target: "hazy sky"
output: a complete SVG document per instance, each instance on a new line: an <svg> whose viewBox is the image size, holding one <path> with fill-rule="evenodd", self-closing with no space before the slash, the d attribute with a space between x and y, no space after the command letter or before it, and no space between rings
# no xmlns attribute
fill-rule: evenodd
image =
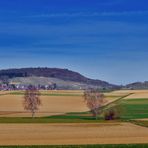
<svg viewBox="0 0 148 148"><path fill-rule="evenodd" d="M50 67L67 68L81 73L88 77L105 80L111 83L122 84L138 81L143 81L148 80L148 0L0 0L0 69L22 67Z"/></svg>

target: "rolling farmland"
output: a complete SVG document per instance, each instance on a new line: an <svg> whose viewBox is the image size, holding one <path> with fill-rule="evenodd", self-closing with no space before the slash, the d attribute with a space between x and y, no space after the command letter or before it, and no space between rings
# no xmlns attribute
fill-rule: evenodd
<svg viewBox="0 0 148 148"><path fill-rule="evenodd" d="M62 90L58 91L41 91L41 98L42 104L39 111L36 115L37 117L54 115L61 114L63 114L71 112L83 112L88 111L88 109L85 104L83 96L83 91L71 91ZM0 117L29 117L32 115L28 112L24 111L23 104L22 106L23 100L24 95L23 97L24 92L22 91L17 91L12 92L7 92L7 94L6 95L3 91L2 94L0 97ZM107 93L105 94L106 98L106 104L116 100L117 99L126 94L119 94L117 93L113 94Z"/></svg>
<svg viewBox="0 0 148 148"><path fill-rule="evenodd" d="M100 120L95 120L92 118L87 118L92 115L90 115L84 101L83 95L83 91L69 91L61 90L59 91L41 91L41 96L40 96L42 103L40 110L36 114L36 118L31 120L31 113L24 111L22 104L24 91L6 92L1 92L0 99L0 145L62 145L85 144L118 144L141 143L146 143L148 140L148 131L147 124L148 112L147 108L148 104L148 99L147 95L148 91L143 90L139 91L125 91L127 90L110 92L104 94L107 101L104 110L114 106L119 105L125 109L121 114L121 120L109 121L104 121L101 114ZM12 135L9 133L15 133Z"/></svg>

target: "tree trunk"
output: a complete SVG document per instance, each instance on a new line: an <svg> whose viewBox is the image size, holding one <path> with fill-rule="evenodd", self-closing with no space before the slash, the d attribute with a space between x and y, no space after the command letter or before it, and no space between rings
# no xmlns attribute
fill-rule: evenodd
<svg viewBox="0 0 148 148"><path fill-rule="evenodd" d="M95 118L97 121L98 117L97 119L97 114L98 114L96 110L95 112Z"/></svg>
<svg viewBox="0 0 148 148"><path fill-rule="evenodd" d="M96 121L98 118L97 117L97 113L95 116Z"/></svg>
<svg viewBox="0 0 148 148"><path fill-rule="evenodd" d="M34 118L35 112L33 110L32 114L32 118Z"/></svg>

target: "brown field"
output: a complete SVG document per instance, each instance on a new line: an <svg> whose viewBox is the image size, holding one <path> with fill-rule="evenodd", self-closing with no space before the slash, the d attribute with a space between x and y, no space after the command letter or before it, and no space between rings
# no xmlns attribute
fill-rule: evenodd
<svg viewBox="0 0 148 148"><path fill-rule="evenodd" d="M57 96L41 96L42 105L40 106L40 110L36 114L37 117L43 116L47 116L54 115L63 114L69 112L81 112L88 111L88 109L85 104L83 97L82 98L83 91L79 90L54 90L52 91L41 91L42 94L57 94ZM6 94L8 95L1 95L0 98L0 117L30 117L31 115L31 113L24 111L22 104L23 100L23 95L18 95L12 94L14 95L10 95ZM121 91L116 91L108 93L105 93L106 99L107 100L106 104L116 100L117 99L130 93L134 93L124 99L141 98L148 98L148 90L119 90ZM10 93L10 91L0 91L0 94L3 94ZM67 94L72 96L63 96L61 95L60 97L60 94ZM14 91L17 92L23 92L21 91Z"/></svg>
<svg viewBox="0 0 148 148"><path fill-rule="evenodd" d="M128 95L130 93L125 92L119 93L121 92L111 92L109 93L104 93L105 97L107 101L107 104L112 102L120 98L121 97Z"/></svg>
<svg viewBox="0 0 148 148"><path fill-rule="evenodd" d="M118 94L127 93L148 93L148 90L117 90L119 91L115 91L111 93L120 93Z"/></svg>
<svg viewBox="0 0 148 148"><path fill-rule="evenodd" d="M59 145L65 144L63 145L70 144L117 144L142 143L147 143L148 141L148 128L142 127L129 123L102 123L97 124L93 123L86 124L78 123L72 123L64 124L60 123L62 124L1 124L0 127L0 145L52 145L57 144L55 145L61 144ZM14 134L9 134L12 133Z"/></svg>
<svg viewBox="0 0 148 148"><path fill-rule="evenodd" d="M83 94L83 90L46 90L48 91L44 90L40 92L46 94L46 93L49 94L56 94L54 93L59 94L78 94L82 95Z"/></svg>
<svg viewBox="0 0 148 148"><path fill-rule="evenodd" d="M107 96L112 96L116 97L121 96L119 97L127 95L131 92L128 92L124 91L126 92L122 91L121 92L119 91L112 91L114 92L104 93L106 97Z"/></svg>
<svg viewBox="0 0 148 148"><path fill-rule="evenodd" d="M118 90L120 91L115 91L112 93L117 93L121 94L126 93L132 93L132 94L125 98L123 99L135 99L144 98L148 98L148 90Z"/></svg>
<svg viewBox="0 0 148 148"><path fill-rule="evenodd" d="M41 96L42 106L41 104L40 109L36 116L46 116L59 114L63 114L69 112L80 112L87 111L88 109L85 104L82 96ZM23 95L3 95L5 96L0 96L0 117L18 117L31 116L31 114L27 112L25 112L22 104L23 100Z"/></svg>
<svg viewBox="0 0 148 148"><path fill-rule="evenodd" d="M58 91L54 90L52 91L41 91L41 94L56 94L60 96L42 96L41 97L42 104L40 107L39 112L36 113L37 118L38 117L42 116L46 116L62 114L69 112L81 112L88 111L88 107L87 109L83 96L82 98L83 91L79 90L62 90ZM23 95L9 94L5 95L0 96L0 117L30 117L31 115L32 114L24 110L24 109L22 105L23 103ZM105 93L106 99L106 104L116 100L116 99L125 94L113 93ZM3 94L10 93L10 92L11 91L3 91L5 92L0 92L0 94ZM69 94L72 96L63 96L59 94ZM14 91L14 92L18 93L19 92L21 93L22 91ZM13 93L13 91L11 92L11 93Z"/></svg>
<svg viewBox="0 0 148 148"><path fill-rule="evenodd" d="M107 96L109 97L106 96L105 98L106 102L105 105L107 105L107 104L112 102L118 99L120 97L116 96L118 97L111 97Z"/></svg>
<svg viewBox="0 0 148 148"><path fill-rule="evenodd" d="M137 99L144 98L148 99L148 91L146 92L136 93L132 94L129 96L124 99Z"/></svg>

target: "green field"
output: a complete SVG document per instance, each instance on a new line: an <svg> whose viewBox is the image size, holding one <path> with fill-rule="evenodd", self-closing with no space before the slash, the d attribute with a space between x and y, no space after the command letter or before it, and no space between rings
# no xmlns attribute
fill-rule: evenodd
<svg viewBox="0 0 148 148"><path fill-rule="evenodd" d="M49 123L93 123L104 122L104 120L95 120L95 119L91 117L87 117L87 118L83 116L79 116L75 115L77 116L69 115L60 115L62 116L58 116L44 117L36 117L33 119L30 117L0 117L0 124L3 123L46 123L44 124Z"/></svg>
<svg viewBox="0 0 148 148"><path fill-rule="evenodd" d="M136 99L122 100L119 105L120 105L121 111L121 119L137 119L144 118L148 118L148 99L144 99L143 98L139 99Z"/></svg>

